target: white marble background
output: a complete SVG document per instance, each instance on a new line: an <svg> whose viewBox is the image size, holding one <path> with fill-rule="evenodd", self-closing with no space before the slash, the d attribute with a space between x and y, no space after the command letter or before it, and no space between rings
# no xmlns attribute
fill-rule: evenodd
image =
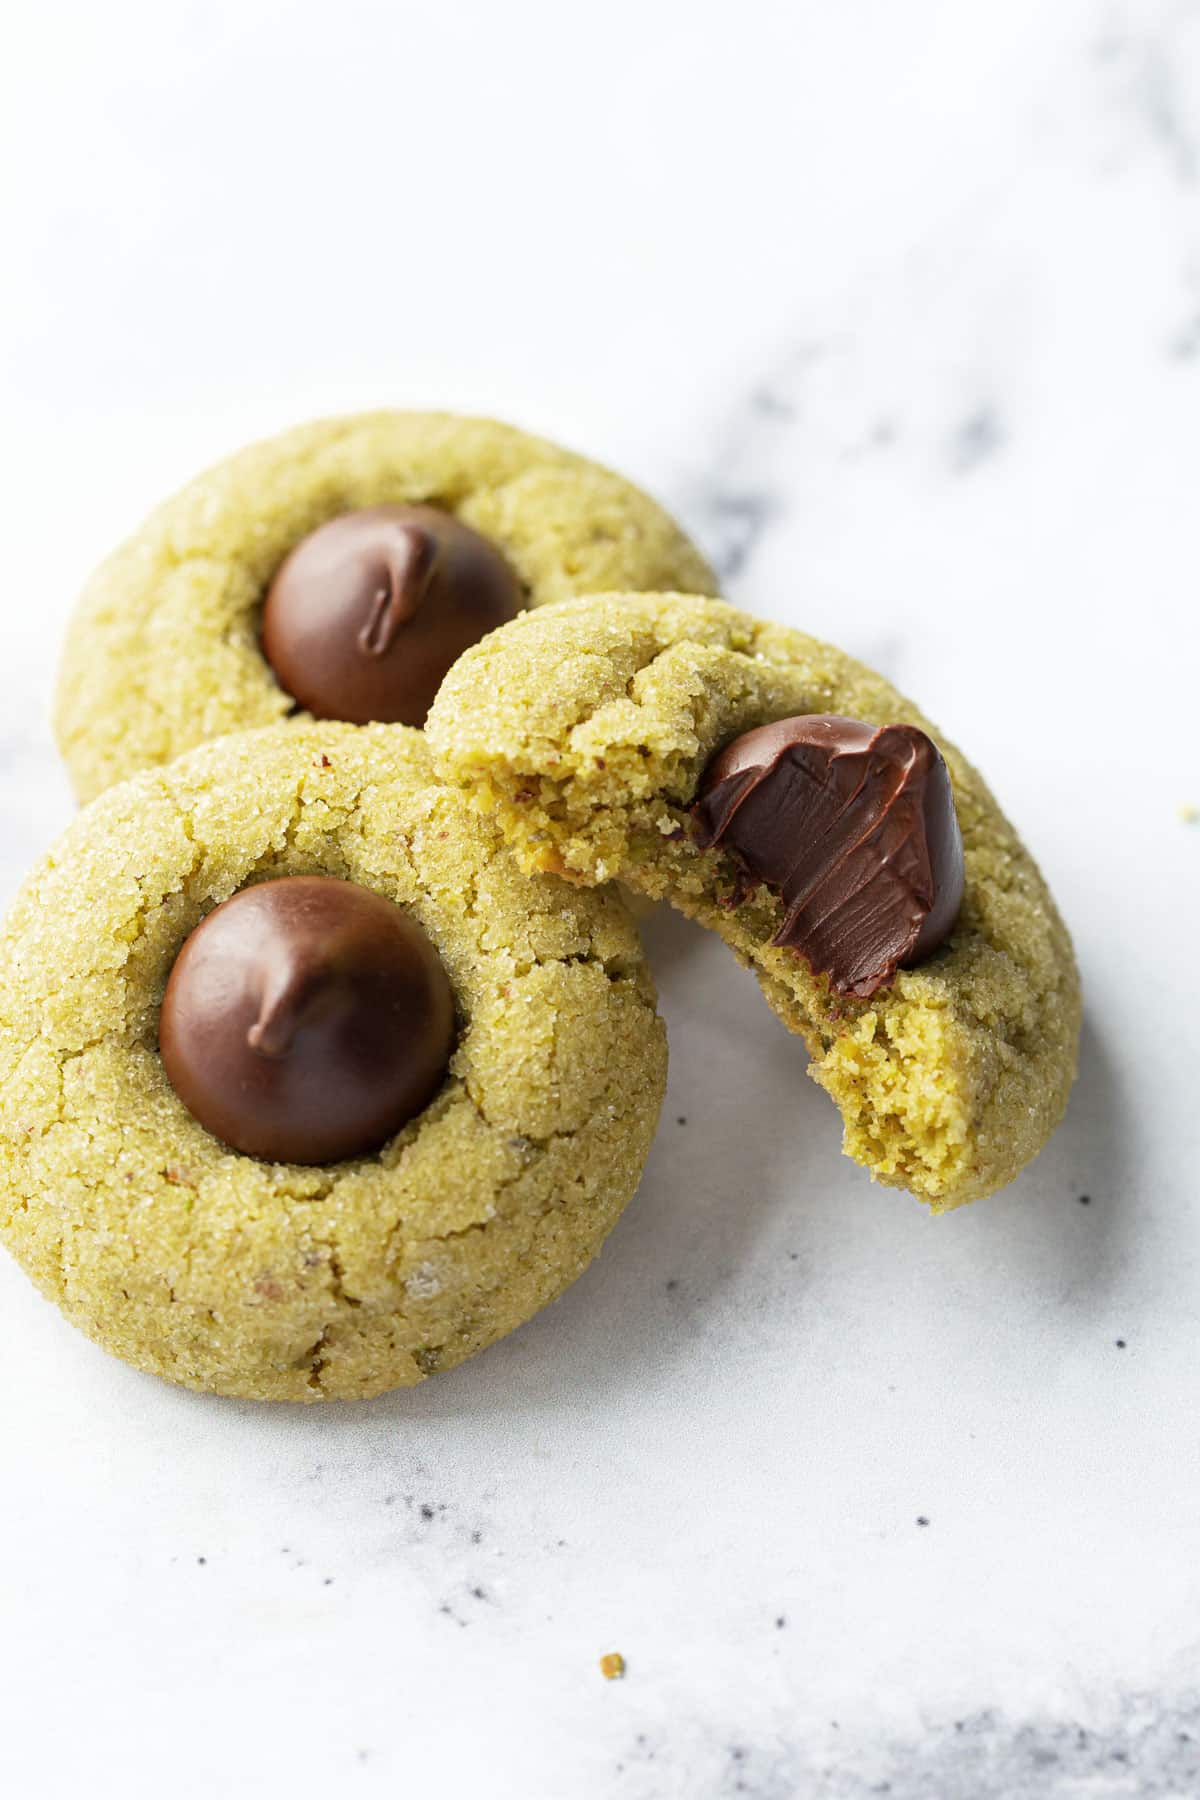
<svg viewBox="0 0 1200 1800"><path fill-rule="evenodd" d="M0 879L7 893L71 813L44 719L60 627L86 569L163 492L238 442L312 413L397 402L493 411L615 462L672 503L719 561L733 599L837 639L910 690L982 766L1044 863L1075 929L1089 996L1082 1074L1066 1125L1007 1194L938 1222L840 1160L835 1120L789 1041L721 950L664 920L651 930L672 1037L672 1089L643 1191L600 1261L560 1304L490 1354L420 1390L356 1408L269 1411L175 1392L104 1358L0 1263L0 1790L15 1797L519 1795L533 1800L1194 1795L1200 1788L1200 974L1200 832L1179 811L1200 798L1197 732L1200 410L1200 6L1179 0L741 0L375 4L7 0L0 74L4 525L0 561ZM597 1657L624 1652L628 1679L604 1683Z"/></svg>

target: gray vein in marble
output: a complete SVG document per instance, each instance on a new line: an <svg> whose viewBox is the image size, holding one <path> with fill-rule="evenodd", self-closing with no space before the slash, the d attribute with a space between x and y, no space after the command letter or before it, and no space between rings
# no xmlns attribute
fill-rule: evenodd
<svg viewBox="0 0 1200 1800"><path fill-rule="evenodd" d="M1179 26L1200 16L1197 6L1185 4L1160 13L1157 21L1135 8L1131 15L1141 29L1136 31L1125 29L1129 15L1122 13L1094 44L1095 59L1101 67L1113 70L1119 82L1118 101L1140 120L1166 162L1175 182L1188 187L1195 185L1200 162L1188 98L1182 93L1179 75L1181 59L1173 38Z"/></svg>
<svg viewBox="0 0 1200 1800"><path fill-rule="evenodd" d="M1145 44L1136 86L1138 103L1143 116L1179 181L1190 186L1195 182L1197 170L1197 152L1194 140L1184 123L1184 110L1179 99L1171 58L1166 46L1159 41Z"/></svg>
<svg viewBox="0 0 1200 1800"><path fill-rule="evenodd" d="M707 551L723 590L744 576L765 535L790 501L776 471L780 439L795 423L801 410L797 391L805 374L822 352L807 345L790 352L734 404L709 435L713 448L708 461L687 485L681 507Z"/></svg>
<svg viewBox="0 0 1200 1800"><path fill-rule="evenodd" d="M1180 324L1167 340L1167 353L1170 359L1179 362L1190 362L1200 356L1200 280L1195 269L1191 269L1186 278L1188 297Z"/></svg>
<svg viewBox="0 0 1200 1800"><path fill-rule="evenodd" d="M959 474L971 473L998 452L1005 444L1006 432L997 412L991 405L980 405L965 416L951 435L948 451L948 459L952 469Z"/></svg>
<svg viewBox="0 0 1200 1800"><path fill-rule="evenodd" d="M616 1767L614 1790L632 1800L740 1800L865 1800L874 1795L893 1800L1069 1800L1184 1800L1200 1791L1200 1694L1189 1693L1167 1703L1162 1697L1130 1692L1121 1697L1113 1718L1101 1728L1050 1715L1020 1722L993 1708L933 1724L918 1736L841 1740L838 1723L831 1720L820 1749L779 1736L768 1742L734 1730L724 1739L707 1727L678 1753L670 1740L639 1733Z"/></svg>
<svg viewBox="0 0 1200 1800"><path fill-rule="evenodd" d="M899 438L899 428L894 419L881 416L862 438L844 448L841 453L842 461L852 463L893 446Z"/></svg>

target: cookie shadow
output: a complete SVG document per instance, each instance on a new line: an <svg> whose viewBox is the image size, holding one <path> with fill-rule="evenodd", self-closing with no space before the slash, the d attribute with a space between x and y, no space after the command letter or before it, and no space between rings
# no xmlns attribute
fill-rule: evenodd
<svg viewBox="0 0 1200 1800"><path fill-rule="evenodd" d="M647 1380L686 1380L687 1365L710 1348L715 1315L729 1320L731 1299L746 1306L748 1331L765 1292L795 1320L796 1354L803 1355L805 1294L810 1275L838 1267L848 1234L889 1281L916 1281L935 1303L938 1292L1012 1294L1021 1306L1056 1309L1067 1335L1092 1333L1108 1291L1127 1268L1136 1209L1128 1099L1100 1028L1090 1017L1084 1025L1078 1078L1065 1120L1033 1165L1003 1193L936 1220L906 1195L879 1188L841 1155L838 1123L827 1099L807 1077L807 1053L765 1007L756 983L712 936L664 910L642 924L671 1038L671 1077L657 1140L638 1195L597 1260L559 1301L485 1354L420 1388L372 1404L432 1421L470 1414L593 1405ZM742 1298L738 1280L748 1257L755 1261Z"/></svg>
<svg viewBox="0 0 1200 1800"><path fill-rule="evenodd" d="M1130 1099L1101 1021L1085 1010L1077 1078L1063 1122L1036 1159L1008 1189L951 1217L966 1251L988 1269L993 1280L1035 1288L1063 1306L1093 1315L1106 1292L1118 1284L1130 1265L1136 1232L1138 1169L1130 1147L1136 1141Z"/></svg>
<svg viewBox="0 0 1200 1800"><path fill-rule="evenodd" d="M558 1301L486 1353L424 1385L369 1404L432 1420L483 1410L562 1405L569 1389L590 1405L601 1391L643 1381L648 1364L662 1368L692 1355L723 1290L736 1287L740 1270L766 1229L779 1239L779 1256L802 1280L802 1234L790 1232L814 1197L841 1179L839 1131L827 1099L806 1076L807 1053L766 1008L756 981L714 936L663 907L640 921L669 1030L671 1066L659 1131L638 1193L596 1260Z"/></svg>

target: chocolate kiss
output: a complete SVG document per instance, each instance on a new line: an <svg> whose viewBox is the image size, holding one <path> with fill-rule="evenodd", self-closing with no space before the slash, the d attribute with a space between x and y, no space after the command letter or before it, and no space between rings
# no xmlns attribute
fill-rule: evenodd
<svg viewBox="0 0 1200 1800"><path fill-rule="evenodd" d="M442 1083L454 1042L454 995L438 952L413 917L389 899L362 886L328 876L279 877L241 890L207 915L186 940L167 981L159 1022L159 1043L164 1071L185 1106L211 1135L245 1155L286 1163L317 1165L369 1154L420 1112Z"/></svg>
<svg viewBox="0 0 1200 1800"><path fill-rule="evenodd" d="M421 727L442 679L461 653L518 612L525 600L520 581L498 546L443 509L427 504L394 504L338 514L299 541L275 573L264 600L260 646L281 687L314 716L360 723L393 721Z"/></svg>
<svg viewBox="0 0 1200 1800"><path fill-rule="evenodd" d="M948 771L938 749L925 733L909 725L875 726L833 715L805 715L755 729L724 748L706 769L694 811L701 846L722 845L733 854L749 878L778 892L786 911L774 943L797 950L840 994L867 999L893 978L898 967L919 963L945 942L959 911L964 881L962 844Z"/></svg>

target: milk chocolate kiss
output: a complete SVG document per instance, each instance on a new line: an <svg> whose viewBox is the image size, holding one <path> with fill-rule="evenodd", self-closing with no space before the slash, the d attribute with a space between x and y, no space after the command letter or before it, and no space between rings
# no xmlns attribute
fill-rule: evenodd
<svg viewBox="0 0 1200 1800"><path fill-rule="evenodd" d="M214 910L188 937L171 971L160 1015L160 1050L168 1078L189 1111L215 1137L244 1154L282 1162L322 1164L368 1153L381 1145L427 1104L442 1082L454 1041L454 1002L448 978L432 944L408 913L373 891L339 879L301 876L277 879L243 889Z"/></svg>
<svg viewBox="0 0 1200 1800"><path fill-rule="evenodd" d="M698 840L705 847L720 844L732 852L748 876L779 893L787 911L774 943L796 949L841 995L867 999L893 978L898 967L919 963L941 945L953 927L963 897L963 850L949 775L938 749L924 732L907 725L874 726L838 716L806 715L753 729L723 749L705 770L694 811Z"/></svg>
<svg viewBox="0 0 1200 1800"><path fill-rule="evenodd" d="M267 593L262 622L262 649L282 687L314 716L358 723L395 722L421 727L443 678L460 653L519 612L524 598L516 575L494 545L443 510L430 505L390 505L341 514L302 539L279 568Z"/></svg>

